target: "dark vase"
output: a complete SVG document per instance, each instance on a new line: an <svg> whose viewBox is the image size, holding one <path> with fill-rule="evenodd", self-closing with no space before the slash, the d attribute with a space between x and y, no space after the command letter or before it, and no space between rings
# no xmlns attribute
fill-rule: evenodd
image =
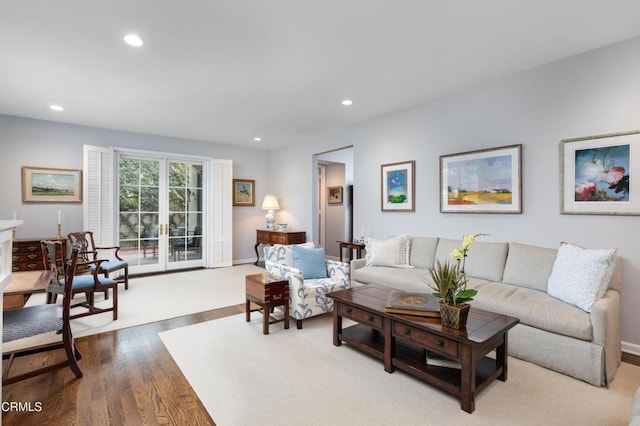
<svg viewBox="0 0 640 426"><path fill-rule="evenodd" d="M466 327L467 320L470 307L470 304L465 303L457 305L453 305L441 302L440 303L440 312L442 325L445 326L456 329L461 329Z"/></svg>

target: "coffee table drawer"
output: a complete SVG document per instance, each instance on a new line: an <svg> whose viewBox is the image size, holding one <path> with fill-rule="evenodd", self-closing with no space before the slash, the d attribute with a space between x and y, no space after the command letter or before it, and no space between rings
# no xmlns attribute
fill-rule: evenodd
<svg viewBox="0 0 640 426"><path fill-rule="evenodd" d="M339 304L339 308L338 312L340 316L346 317L353 320L365 325L378 328L383 328L383 317L379 315L363 310L342 304Z"/></svg>
<svg viewBox="0 0 640 426"><path fill-rule="evenodd" d="M452 357L457 359L459 355L459 350L457 342L443 337L416 329L400 323L394 322L393 329L392 331L394 336L404 338L416 343L426 348Z"/></svg>

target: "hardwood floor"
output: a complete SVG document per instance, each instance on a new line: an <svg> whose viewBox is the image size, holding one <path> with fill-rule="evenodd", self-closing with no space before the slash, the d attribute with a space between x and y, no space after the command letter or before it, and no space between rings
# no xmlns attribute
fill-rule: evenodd
<svg viewBox="0 0 640 426"><path fill-rule="evenodd" d="M83 356L79 364L85 376L77 380L69 368L61 369L20 382L2 388L3 408L2 425L116 425L165 424L216 425L158 337L158 332L233 315L244 312L244 303L228 307L76 339L77 344ZM36 363L42 363L45 356L47 364L56 362L62 353L52 352L50 356L39 354L17 359L12 368L12 375ZM11 402L20 403L23 411L7 410Z"/></svg>

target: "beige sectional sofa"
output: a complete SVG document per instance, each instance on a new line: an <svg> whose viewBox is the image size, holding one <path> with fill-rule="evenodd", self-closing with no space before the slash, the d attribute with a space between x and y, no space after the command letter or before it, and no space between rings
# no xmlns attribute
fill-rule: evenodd
<svg viewBox="0 0 640 426"><path fill-rule="evenodd" d="M470 250L466 262L466 272L469 279L469 287L477 289L478 293L470 304L475 307L520 318L520 323L509 332L509 354L516 357L576 378L597 386L609 386L621 361L620 308L620 293L622 285L622 263L618 257L606 294L593 304L590 313L550 296L547 292L547 285L558 250L511 242L483 242L477 241ZM428 274L427 269L436 259L447 260L451 251L460 247L462 241L432 237L409 237L409 262L412 267L368 266L366 259L352 260L351 265L352 285L378 284L414 292L430 292L423 279Z"/></svg>

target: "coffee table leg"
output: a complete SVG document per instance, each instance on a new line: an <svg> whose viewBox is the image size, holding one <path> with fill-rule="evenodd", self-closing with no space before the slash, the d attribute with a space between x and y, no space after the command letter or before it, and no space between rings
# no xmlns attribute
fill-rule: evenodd
<svg viewBox="0 0 640 426"><path fill-rule="evenodd" d="M504 332L504 343L496 348L496 367L498 368L502 367L502 372L497 378L503 382L507 380L508 371L508 355L507 357L508 351L508 333Z"/></svg>
<svg viewBox="0 0 640 426"><path fill-rule="evenodd" d="M251 314L250 307L250 300L246 298L245 311L246 322L250 322L250 312Z"/></svg>
<svg viewBox="0 0 640 426"><path fill-rule="evenodd" d="M391 325L391 320L385 318L383 319L384 341L384 368L386 372L391 373L395 371L395 367L393 366L392 361L395 357L395 350L396 344L395 337L392 336Z"/></svg>
<svg viewBox="0 0 640 426"><path fill-rule="evenodd" d="M339 314L339 303L334 303L333 322L333 342L334 346L341 346L341 341L339 337L342 331L342 318Z"/></svg>
<svg viewBox="0 0 640 426"><path fill-rule="evenodd" d="M471 413L475 410L475 392L476 382L475 378L476 364L471 348L466 345L461 345L462 355L461 383L460 396L462 410Z"/></svg>

